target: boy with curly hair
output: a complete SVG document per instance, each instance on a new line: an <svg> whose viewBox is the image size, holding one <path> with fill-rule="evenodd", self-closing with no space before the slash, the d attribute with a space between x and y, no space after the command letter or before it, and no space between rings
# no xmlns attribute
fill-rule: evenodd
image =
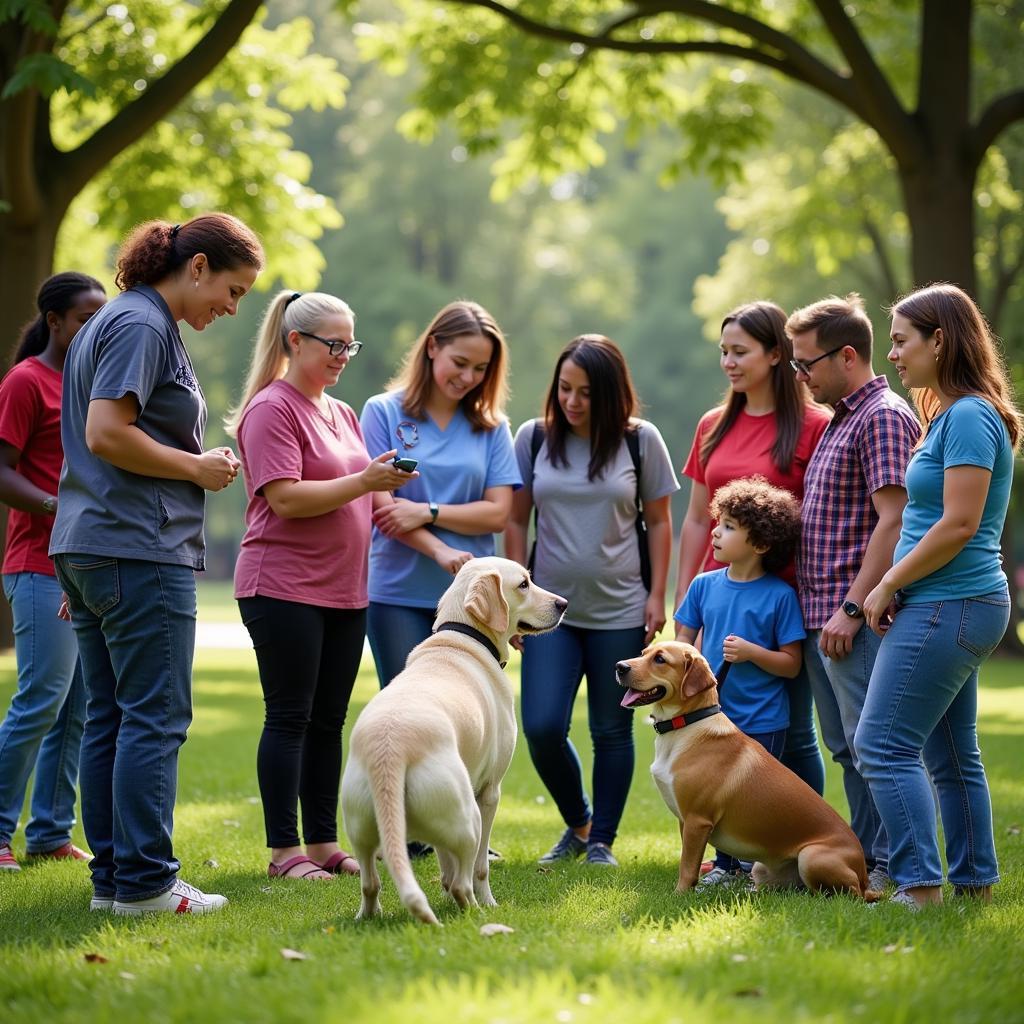
<svg viewBox="0 0 1024 1024"><path fill-rule="evenodd" d="M785 680L794 678L800 672L805 631L796 591L776 574L792 560L800 536L800 505L789 491L772 486L761 476L733 481L715 492L709 511L718 524L712 532L713 556L727 567L695 576L676 615L676 639L693 644L702 630L700 647L719 680L719 700L724 712L741 731L764 746L776 759L781 756L789 723L789 704ZM712 869L700 882L704 887L734 880L742 867L739 861L719 849Z"/></svg>

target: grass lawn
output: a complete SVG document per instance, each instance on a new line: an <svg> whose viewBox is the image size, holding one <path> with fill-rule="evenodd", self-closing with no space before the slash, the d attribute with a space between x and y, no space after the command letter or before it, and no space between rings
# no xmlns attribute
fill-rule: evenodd
<svg viewBox="0 0 1024 1024"><path fill-rule="evenodd" d="M451 1024L466 1022L791 1022L1024 1022L1024 780L1021 776L1024 680L1020 664L993 661L984 672L980 730L992 787L1003 881L992 906L954 904L912 917L902 908L799 894L674 894L679 834L648 776L653 731L637 722L637 768L616 851L619 871L572 865L545 873L533 863L562 831L555 809L534 774L522 742L506 781L493 841L506 857L494 866L492 885L500 907L462 914L441 899L434 858L416 868L443 929L413 925L384 872L383 920L357 925L358 881L347 876L325 884L268 882L254 762L262 712L259 688L250 651L200 651L195 670L195 720L182 755L174 842L185 880L229 896L230 908L209 917L128 919L88 913L89 874L80 863L33 866L0 882L0 1021L105 1022L238 1021ZM376 689L368 659L358 682L349 723ZM5 708L14 684L13 656L0 656L0 701ZM489 921L507 924L515 933L482 938L478 928ZM573 735L589 764L582 704ZM843 808L840 779L832 770L827 797ZM202 611L229 604L212 593ZM285 959L285 949L301 952L303 960Z"/></svg>

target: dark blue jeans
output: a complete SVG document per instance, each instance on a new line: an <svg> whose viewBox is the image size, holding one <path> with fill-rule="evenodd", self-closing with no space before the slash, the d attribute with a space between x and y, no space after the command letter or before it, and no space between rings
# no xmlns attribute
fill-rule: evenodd
<svg viewBox="0 0 1024 1024"><path fill-rule="evenodd" d="M176 797L178 752L191 721L191 671L195 639L196 595L194 570L185 566L92 555L59 554L55 558L56 571L69 601L87 691L87 714L82 745L80 775L84 831L93 856L91 867L95 895L129 902L160 895L173 887L180 865L172 850L173 811Z"/></svg>
<svg viewBox="0 0 1024 1024"><path fill-rule="evenodd" d="M790 722L785 741L785 746L780 759L782 763L820 795L824 794L825 782L825 768L815 727L811 680L804 665L797 676L787 682L790 711Z"/></svg>
<svg viewBox="0 0 1024 1024"><path fill-rule="evenodd" d="M407 657L413 648L431 635L436 610L432 608L421 608L370 602L367 612L367 634L377 671L379 684L382 689L404 669Z"/></svg>
<svg viewBox="0 0 1024 1024"><path fill-rule="evenodd" d="M577 829L592 820L590 840L613 844L634 773L633 712L619 706L625 691L617 684L614 667L618 661L637 656L643 648L644 627L613 630L595 630L563 625L551 633L525 638L522 662L522 726L535 769L552 796L566 825ZM588 721L593 745L593 813L584 788L579 757L568 735L575 698L584 675L587 680Z"/></svg>
<svg viewBox="0 0 1024 1024"><path fill-rule="evenodd" d="M780 759L787 742L787 729L783 729L766 733L746 734L751 739L759 743L776 759ZM740 861L724 851L716 849L715 867L731 872L750 869L750 865Z"/></svg>

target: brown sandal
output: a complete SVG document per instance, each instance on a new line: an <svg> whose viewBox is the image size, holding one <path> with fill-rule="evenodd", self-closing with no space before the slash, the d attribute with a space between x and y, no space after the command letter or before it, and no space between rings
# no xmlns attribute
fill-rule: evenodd
<svg viewBox="0 0 1024 1024"><path fill-rule="evenodd" d="M335 875L340 874L356 875L360 873L360 867L356 859L350 854L343 850L339 850L319 865L323 870Z"/></svg>
<svg viewBox="0 0 1024 1024"><path fill-rule="evenodd" d="M307 879L317 881L325 881L326 879L311 877L327 869L318 864L309 857L302 855L298 855L278 864L271 862L268 866L268 877L275 878ZM295 870L300 868L305 868L305 870Z"/></svg>

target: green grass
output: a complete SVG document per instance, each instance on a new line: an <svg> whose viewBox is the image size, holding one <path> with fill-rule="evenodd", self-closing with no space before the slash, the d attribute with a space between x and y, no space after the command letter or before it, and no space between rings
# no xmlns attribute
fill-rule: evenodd
<svg viewBox="0 0 1024 1024"><path fill-rule="evenodd" d="M1024 1021L1021 949L1024 927L1024 791L1020 754L1024 720L1024 685L1019 664L993 662L985 670L981 719L982 742L991 779L1003 882L992 905L947 906L915 917L896 907L796 894L674 894L678 832L649 779L653 731L638 722L636 776L616 850L623 866L617 871L570 866L544 873L533 863L562 830L521 742L506 782L493 842L506 856L494 866L492 885L500 907L461 914L442 900L433 858L416 868L444 929L411 924L384 872L383 920L357 925L358 882L345 876L329 883L268 883L254 764L261 717L260 693L251 652L201 651L195 670L195 720L182 756L174 842L187 880L230 897L229 909L211 917L123 919L88 912L89 875L80 863L32 866L0 883L0 1020L33 1022L238 1021L451 1024L467 1022L793 1022ZM359 678L349 724L376 688L368 661ZM0 699L5 707L14 683L13 657L0 657ZM482 939L478 927L492 921L508 924L515 933ZM581 705L573 735L588 761ZM839 777L832 770L827 796L842 807ZM304 962L283 959L285 947L307 954Z"/></svg>

